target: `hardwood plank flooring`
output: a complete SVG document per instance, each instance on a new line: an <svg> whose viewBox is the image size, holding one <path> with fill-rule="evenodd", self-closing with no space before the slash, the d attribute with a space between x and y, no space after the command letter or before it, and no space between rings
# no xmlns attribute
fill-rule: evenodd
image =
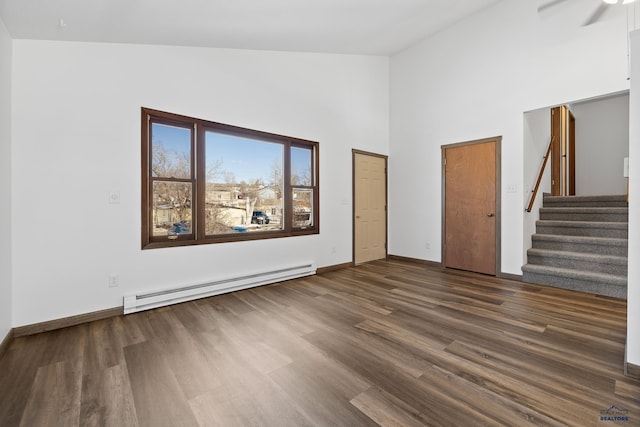
<svg viewBox="0 0 640 427"><path fill-rule="evenodd" d="M387 260L130 315L115 317L14 339L0 361L0 426L173 426L466 426L489 425L522 426L565 426L640 425L640 381L623 376L627 309L625 301L395 260ZM629 421L601 422L602 412L614 406L626 412Z"/></svg>

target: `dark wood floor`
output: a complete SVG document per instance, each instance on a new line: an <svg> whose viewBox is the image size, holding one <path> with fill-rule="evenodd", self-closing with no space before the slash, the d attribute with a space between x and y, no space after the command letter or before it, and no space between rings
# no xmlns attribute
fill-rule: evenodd
<svg viewBox="0 0 640 427"><path fill-rule="evenodd" d="M617 424L600 421L601 413L613 405L626 412L630 420L616 425L640 426L640 382L622 376L627 312L623 301L453 271L446 271L398 261L383 261L311 277L16 339L0 362L0 426L308 426L360 426L375 425L412 426L545 425L601 426Z"/></svg>

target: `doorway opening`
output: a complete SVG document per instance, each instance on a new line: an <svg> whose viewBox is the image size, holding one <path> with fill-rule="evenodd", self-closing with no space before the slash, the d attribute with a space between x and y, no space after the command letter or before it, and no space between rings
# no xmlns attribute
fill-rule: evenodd
<svg viewBox="0 0 640 427"><path fill-rule="evenodd" d="M629 157L629 91L623 91L592 98L563 103L574 117L566 122L568 127L574 126L574 147L569 146L569 151L575 155L568 157L568 168L573 168L573 184L569 179L566 195L588 196L621 195L627 193L627 179L624 173L624 159ZM523 116L524 127L523 144L523 167L524 195L523 206L527 210L540 168L551 137L551 128L550 111L560 106L556 105L525 112ZM532 214L525 214L523 224L523 260L527 259L527 250L532 246L531 237L536 231L537 212L541 206L544 193L553 194L551 168L547 165L540 181L540 186L531 208Z"/></svg>

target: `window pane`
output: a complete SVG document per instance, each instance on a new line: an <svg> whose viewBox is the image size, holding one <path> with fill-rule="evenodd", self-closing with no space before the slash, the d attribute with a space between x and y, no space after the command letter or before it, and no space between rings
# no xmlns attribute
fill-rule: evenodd
<svg viewBox="0 0 640 427"><path fill-rule="evenodd" d="M189 183L165 181L155 181L153 184L153 189L152 212L153 236L165 236L176 237L180 234L190 234L192 221L192 185Z"/></svg>
<svg viewBox="0 0 640 427"><path fill-rule="evenodd" d="M319 207L315 205L319 196L318 179L318 142L268 133L150 109L142 107L142 121L149 124L142 127L142 249L241 241L315 234L319 233Z"/></svg>
<svg viewBox="0 0 640 427"><path fill-rule="evenodd" d="M313 190L309 189L293 189L293 227L297 228L301 228L313 226Z"/></svg>
<svg viewBox="0 0 640 427"><path fill-rule="evenodd" d="M272 143L215 132L208 130L205 135L206 191L205 201L206 205L205 229L206 235L271 230L281 230L283 226L282 216L283 198L283 175L282 171L284 146L278 143ZM278 214L269 214L275 210Z"/></svg>
<svg viewBox="0 0 640 427"><path fill-rule="evenodd" d="M296 185L309 186L313 185L311 175L312 156L313 152L311 148L291 147L291 184Z"/></svg>
<svg viewBox="0 0 640 427"><path fill-rule="evenodd" d="M152 162L151 176L155 177L170 178L191 178L191 129L173 126L157 123L151 123L152 142L151 146L152 158Z"/></svg>

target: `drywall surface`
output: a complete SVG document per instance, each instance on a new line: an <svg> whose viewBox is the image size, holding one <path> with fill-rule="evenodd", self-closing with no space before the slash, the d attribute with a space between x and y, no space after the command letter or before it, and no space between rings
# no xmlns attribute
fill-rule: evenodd
<svg viewBox="0 0 640 427"><path fill-rule="evenodd" d="M0 240L0 341L2 341L12 327L12 234L11 169L11 95L12 41L2 21L0 19L0 227L2 227L2 236Z"/></svg>
<svg viewBox="0 0 640 427"><path fill-rule="evenodd" d="M351 261L351 164L352 148L388 155L388 58L380 57L134 45L14 40L13 119L14 227L21 235L14 245L14 325L19 326L122 305L122 296L130 293L209 281L239 273L256 272L277 266L315 261L319 267ZM141 204L140 107L145 107L320 142L320 235L290 238L148 250L140 250ZM120 204L108 204L108 196L111 191L120 193ZM119 275L119 287L108 288L108 275Z"/></svg>
<svg viewBox="0 0 640 427"><path fill-rule="evenodd" d="M628 156L629 136L629 97L627 93L621 95L585 102L576 103L569 106L576 119L576 195L584 196L591 195L603 195L626 194L626 187L627 181L623 174L623 159Z"/></svg>
<svg viewBox="0 0 640 427"><path fill-rule="evenodd" d="M524 113L523 155L525 159L531 160L523 163L524 177L523 207L528 207L550 140L550 109L544 108ZM531 237L536 231L536 222L539 218L539 209L542 205L544 193L551 193L551 159L548 158L532 208L530 212L525 212L523 222L523 264L527 263L526 252L532 245Z"/></svg>
<svg viewBox="0 0 640 427"><path fill-rule="evenodd" d="M531 184L523 182L525 161L539 166L539 158L525 158L523 147L523 113L552 105L628 90L626 24L624 9L611 11L597 24L581 27L580 6L571 1L559 9L568 11L560 15L540 16L529 0L515 0L501 2L443 31L392 57L390 64L390 82L389 252L398 255L441 262L441 220L442 188L441 145L502 135L501 202L501 250L502 272L521 275L523 240L524 193ZM406 226L406 206L417 212L415 226Z"/></svg>
<svg viewBox="0 0 640 427"><path fill-rule="evenodd" d="M628 280L627 331L627 361L640 367L640 31L634 31L631 38L631 81L630 102L629 157L629 178L630 182L629 191L629 217Z"/></svg>

